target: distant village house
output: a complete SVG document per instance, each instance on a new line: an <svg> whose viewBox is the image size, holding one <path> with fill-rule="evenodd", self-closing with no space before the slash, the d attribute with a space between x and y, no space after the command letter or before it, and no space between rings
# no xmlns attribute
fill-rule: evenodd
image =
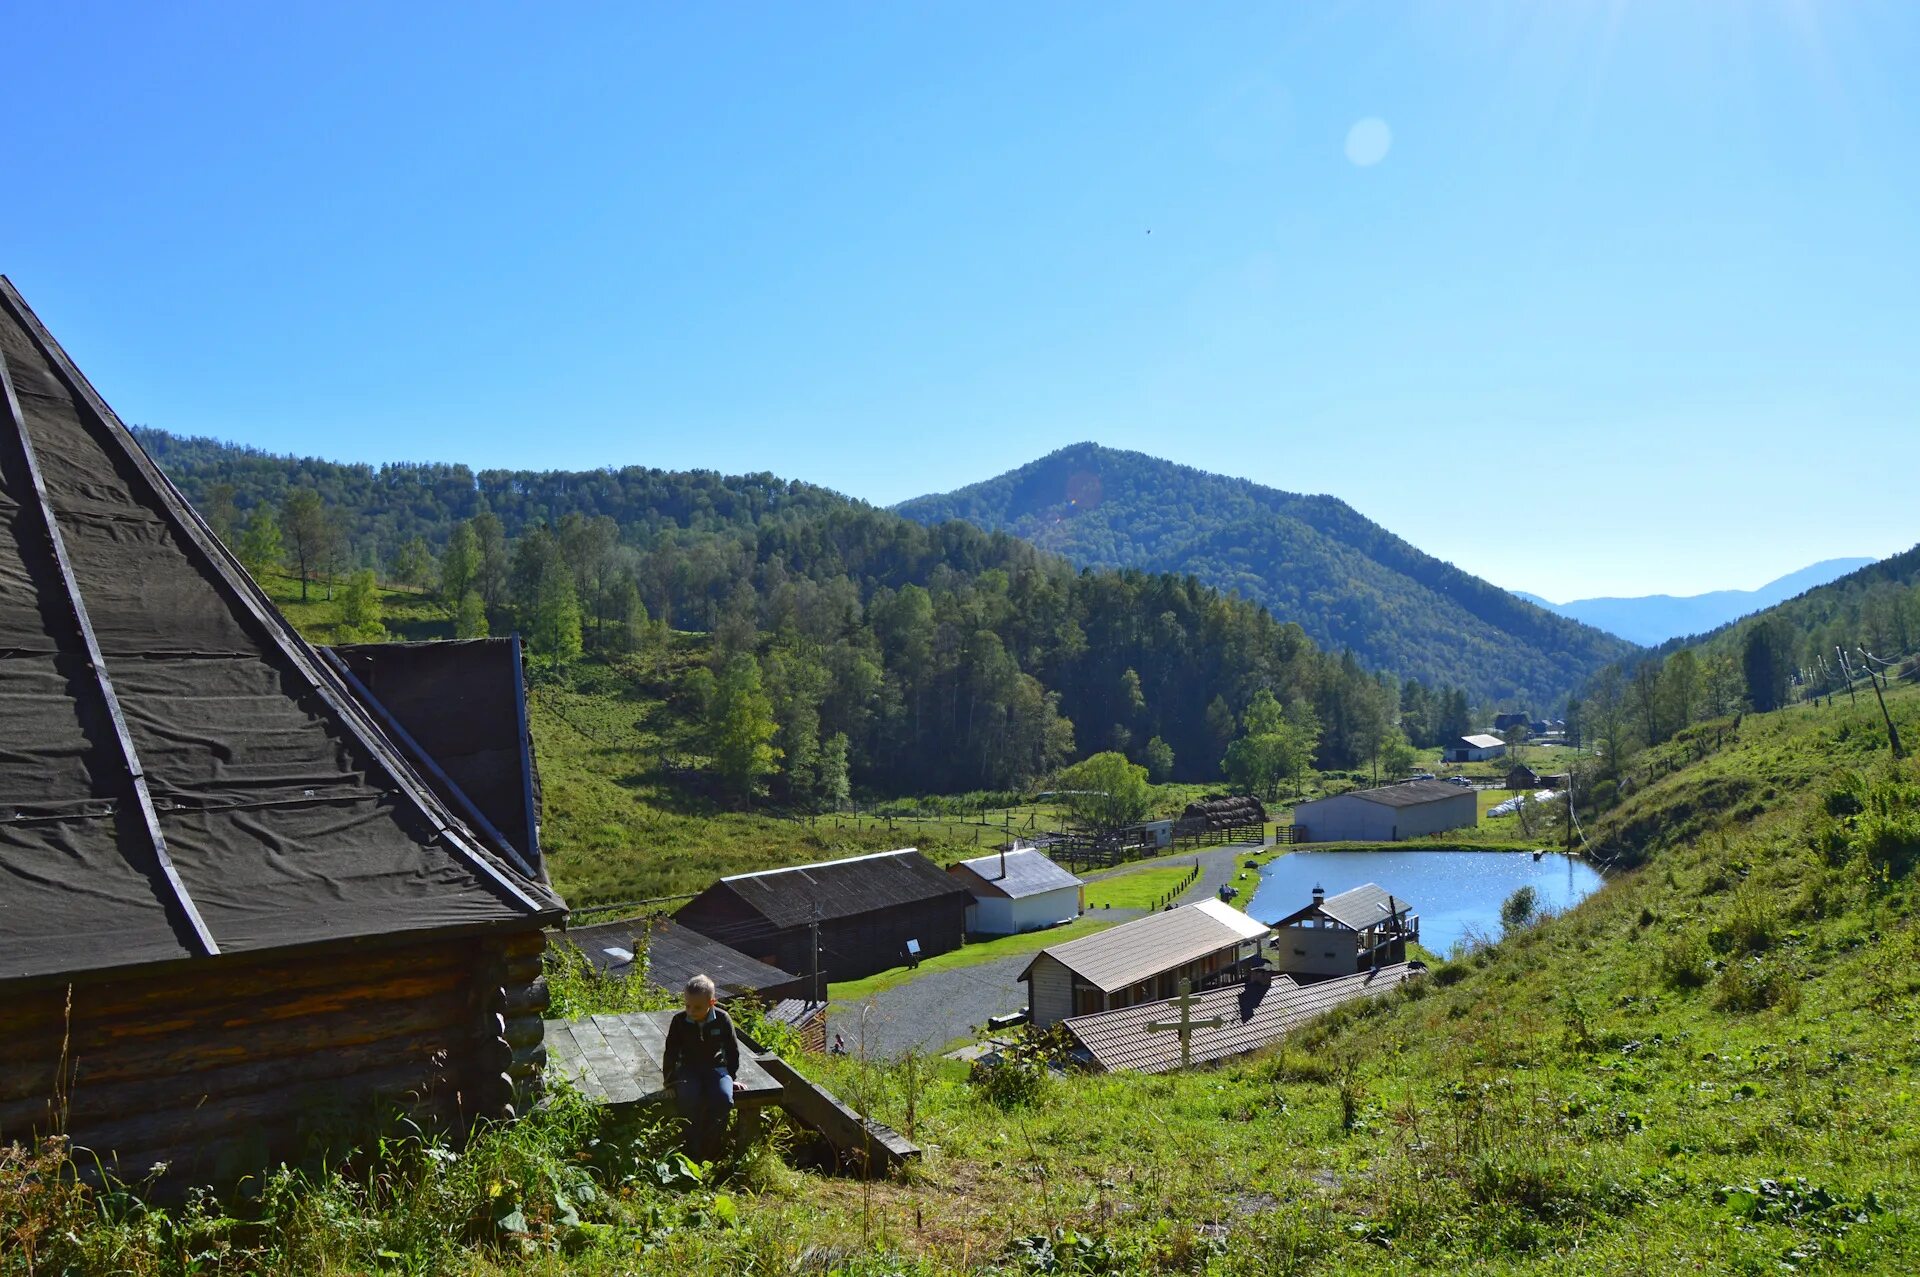
<svg viewBox="0 0 1920 1277"><path fill-rule="evenodd" d="M1506 743L1497 736L1488 734L1475 734L1458 738L1444 749L1445 761L1452 763L1462 763L1480 761L1504 756L1507 748Z"/></svg>
<svg viewBox="0 0 1920 1277"><path fill-rule="evenodd" d="M1134 920L1042 951L1018 977L1029 984L1030 1023L1043 1028L1065 1019L1173 996L1183 978L1196 990L1236 980L1259 955L1260 944L1269 928L1217 899L1206 900Z"/></svg>
<svg viewBox="0 0 1920 1277"><path fill-rule="evenodd" d="M1473 790L1438 780L1421 780L1356 791L1299 804L1294 810L1294 824L1301 841L1395 841L1478 825L1478 806Z"/></svg>
<svg viewBox="0 0 1920 1277"><path fill-rule="evenodd" d="M955 863L948 871L974 897L966 911L966 929L971 935L1004 936L1046 928L1076 918L1083 909L1084 886L1081 880L1036 849L1024 848Z"/></svg>

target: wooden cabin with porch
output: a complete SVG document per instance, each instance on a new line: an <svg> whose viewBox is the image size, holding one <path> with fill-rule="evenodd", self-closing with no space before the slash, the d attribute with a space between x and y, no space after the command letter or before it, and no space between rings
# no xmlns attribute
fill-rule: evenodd
<svg viewBox="0 0 1920 1277"><path fill-rule="evenodd" d="M1269 928L1219 900L1205 900L1125 922L1119 926L1042 950L1017 978L1029 984L1029 1021L1041 1029L1065 1019L1173 996L1184 979L1196 990L1238 981L1255 960Z"/></svg>
<svg viewBox="0 0 1920 1277"><path fill-rule="evenodd" d="M1329 897L1321 887L1313 888L1311 903L1274 923L1275 967L1297 981L1307 982L1405 963L1407 942L1419 940L1419 920L1411 905L1372 883Z"/></svg>
<svg viewBox="0 0 1920 1277"><path fill-rule="evenodd" d="M539 867L537 845L478 815L486 808L396 738L372 694L299 636L94 390L12 287L0 277L0 1142L67 1134L81 1164L137 1181L165 1162L161 1193L237 1176L337 1145L398 1112L456 1138L477 1120L512 1114L543 1062L542 928L565 915ZM524 763L524 732L506 745Z"/></svg>

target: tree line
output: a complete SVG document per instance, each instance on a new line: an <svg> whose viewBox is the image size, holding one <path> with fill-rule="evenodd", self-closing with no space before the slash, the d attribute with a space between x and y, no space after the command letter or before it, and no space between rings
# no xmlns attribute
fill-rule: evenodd
<svg viewBox="0 0 1920 1277"><path fill-rule="evenodd" d="M255 575L275 565L327 589L340 572L373 574L433 594L462 638L517 630L541 659L564 663L590 654L662 673L669 629L710 633L706 663L684 675L673 693L702 725L712 768L730 793L813 807L842 803L854 785L883 794L1022 789L1076 759L1112 751L1156 780L1227 781L1270 794L1313 769L1368 769L1387 778L1411 766L1411 750L1468 730L1467 693L1373 674L1351 652L1327 653L1262 608L1182 575L1077 569L1021 540L955 521L928 526L801 484L644 470L594 473L569 486L546 474L483 478L454 467L339 467L263 456L164 436L157 451ZM512 519L493 507L498 494L519 514Z"/></svg>

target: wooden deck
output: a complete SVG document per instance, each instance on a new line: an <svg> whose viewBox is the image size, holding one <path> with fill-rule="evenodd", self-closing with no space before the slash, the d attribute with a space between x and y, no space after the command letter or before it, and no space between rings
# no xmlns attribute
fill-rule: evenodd
<svg viewBox="0 0 1920 1277"><path fill-rule="evenodd" d="M661 1067L666 1033L675 1011L588 1016L577 1020L552 1019L544 1021L549 1075L569 1080L591 1098L618 1113L635 1113L642 1107L671 1101ZM781 1105L795 1121L819 1135L830 1145L840 1164L864 1174L885 1173L919 1157L920 1150L884 1124L862 1117L774 1054L754 1051L743 1039L735 1095L739 1118L736 1138L746 1143L756 1137L764 1108Z"/></svg>
<svg viewBox="0 0 1920 1277"><path fill-rule="evenodd" d="M675 1011L659 1011L609 1015L594 1015L575 1020L545 1020L549 1073L570 1080L590 1098L611 1106L644 1105L669 1101L672 1095L662 1073L666 1031ZM786 1090L743 1042L735 1085L735 1105L744 1111L779 1103Z"/></svg>

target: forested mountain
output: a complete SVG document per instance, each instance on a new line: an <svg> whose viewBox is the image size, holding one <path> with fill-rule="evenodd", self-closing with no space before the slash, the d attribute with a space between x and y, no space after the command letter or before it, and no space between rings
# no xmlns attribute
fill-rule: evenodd
<svg viewBox="0 0 1920 1277"><path fill-rule="evenodd" d="M1875 562L1867 557L1824 560L1783 576L1752 590L1726 589L1688 596L1656 595L1632 597L1598 597L1557 604L1522 591L1518 596L1557 614L1571 618L1644 646L1654 646L1682 636L1703 634L1736 619L1770 607Z"/></svg>
<svg viewBox="0 0 1920 1277"><path fill-rule="evenodd" d="M957 521L930 527L813 486L774 479L632 468L590 472L471 471L456 465L343 465L140 431L142 442L255 573L283 569L323 590L356 571L434 592L462 635L518 628L538 651L562 662L586 653L645 669L664 645L663 627L712 632L711 659L675 695L712 726L709 771L741 802L763 793L798 806L837 804L852 786L898 794L1020 787L1094 751L1118 750L1167 778L1213 780L1236 737L1257 734L1261 760L1301 748L1324 768L1370 765L1404 733L1419 744L1468 726L1465 692L1376 677L1350 654L1330 655L1262 608L1180 575L1083 570L1022 540ZM342 596L366 600L371 579Z"/></svg>
<svg viewBox="0 0 1920 1277"><path fill-rule="evenodd" d="M1294 494L1133 453L1080 443L984 483L903 503L897 510L928 525L958 518L989 530L1010 532L1083 565L1184 573L1262 604L1329 649L1351 648L1365 665L1431 683L1461 684L1484 705L1521 704L1543 712L1561 702L1595 670L1631 651L1631 644L1518 599L1512 594L1423 553L1332 497Z"/></svg>

